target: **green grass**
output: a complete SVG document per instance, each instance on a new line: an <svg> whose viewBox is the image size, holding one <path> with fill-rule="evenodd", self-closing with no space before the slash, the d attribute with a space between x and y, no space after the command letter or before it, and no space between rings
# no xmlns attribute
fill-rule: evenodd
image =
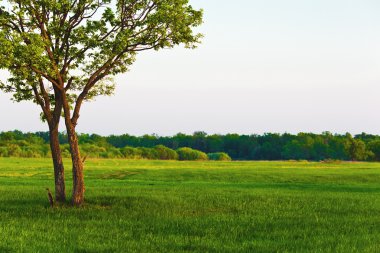
<svg viewBox="0 0 380 253"><path fill-rule="evenodd" d="M203 252L380 252L380 163L346 163L332 164L297 162L183 162L104 160L88 160L85 167L86 189L86 205L81 208L62 207L49 209L45 187L54 188L51 162L47 159L9 159L1 158L0 166L0 252ZM68 196L71 188L70 168L68 162L66 167Z"/></svg>

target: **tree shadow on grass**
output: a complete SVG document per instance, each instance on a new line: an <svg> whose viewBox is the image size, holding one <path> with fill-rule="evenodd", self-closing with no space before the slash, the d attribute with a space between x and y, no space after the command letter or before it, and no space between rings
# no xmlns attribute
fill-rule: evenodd
<svg viewBox="0 0 380 253"><path fill-rule="evenodd" d="M106 173L99 176L100 179L114 179L123 180L127 179L131 177L142 173L141 171L135 172L137 171L118 171L116 172Z"/></svg>
<svg viewBox="0 0 380 253"><path fill-rule="evenodd" d="M116 250L114 249L98 249L94 250L90 249L77 249L73 252L78 253L109 253L116 252Z"/></svg>
<svg viewBox="0 0 380 253"><path fill-rule="evenodd" d="M131 210L143 210L147 208L160 208L164 206L163 200L158 199L147 196L124 196L102 195L97 195L95 196L86 198L83 206L77 207L72 206L70 199L63 203L55 203L54 207L50 206L48 199L28 197L13 199L5 199L1 200L0 213L11 213L15 216L20 217L37 218L45 216L47 213L62 212L89 211L104 211L116 209ZM0 251L0 253L4 251Z"/></svg>
<svg viewBox="0 0 380 253"><path fill-rule="evenodd" d="M5 211L17 209L17 210L28 209L28 210L33 209L38 209L45 208L49 207L49 203L47 199L46 201L39 199L35 199L32 198L28 199L11 199L1 200L0 211Z"/></svg>
<svg viewBox="0 0 380 253"><path fill-rule="evenodd" d="M154 205L159 205L163 204L159 200L152 198L141 196L126 196L120 197L108 195L100 195L102 196L97 196L93 198L90 198L86 199L84 207L93 208L110 209L115 207L116 208L131 209L144 204L153 206Z"/></svg>
<svg viewBox="0 0 380 253"><path fill-rule="evenodd" d="M9 253L14 252L14 250L8 247L0 246L0 252L5 253Z"/></svg>

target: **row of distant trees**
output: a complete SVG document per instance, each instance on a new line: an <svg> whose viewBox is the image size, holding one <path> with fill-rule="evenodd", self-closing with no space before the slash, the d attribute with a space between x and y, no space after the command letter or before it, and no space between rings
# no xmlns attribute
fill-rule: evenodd
<svg viewBox="0 0 380 253"><path fill-rule="evenodd" d="M126 134L122 135L101 136L94 134L79 134L78 138L82 154L90 157L99 158L157 159L190 160L226 160L230 157L235 160L308 160L319 161L327 159L357 161L380 161L380 136L363 133L355 136L348 133L343 135L326 132L319 134L308 133L288 134L241 135L235 134L220 135L216 134L209 135L204 132L196 132L192 135L178 134L170 137L153 135L135 136ZM25 133L18 131L0 133L0 156L37 157L46 157L50 156L49 143L49 132ZM64 156L70 157L70 150L65 133L60 133L59 138ZM188 157L198 157L192 159Z"/></svg>
<svg viewBox="0 0 380 253"><path fill-rule="evenodd" d="M182 147L175 150L159 144L152 147L136 147L126 146L119 148L105 141L104 137L93 135L87 138L88 135L80 135L80 149L83 157L102 158L116 158L137 159L160 160L186 160L201 161L207 160L230 161L232 160L228 154L221 152L207 153L187 147ZM49 134L44 132L34 133L23 133L19 131L5 132L0 133L0 157L21 157L32 158L51 157L51 152L49 146ZM66 140L65 134L60 134L62 157L70 157L70 147Z"/></svg>

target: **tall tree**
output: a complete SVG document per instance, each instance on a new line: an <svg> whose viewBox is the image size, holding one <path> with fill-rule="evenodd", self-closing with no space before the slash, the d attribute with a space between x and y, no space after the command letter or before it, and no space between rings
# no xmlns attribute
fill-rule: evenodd
<svg viewBox="0 0 380 253"><path fill-rule="evenodd" d="M99 95L111 95L115 89L111 77L117 74L126 72L133 63L138 52L154 49L171 48L182 43L189 48L194 48L200 41L201 35L192 31L202 23L202 11L194 9L187 0L45 0L38 1L28 0L4 1L0 11L0 68L8 70L11 76L6 82L1 83L0 87L3 91L12 93L16 101L30 100L38 104L42 110L42 117L49 124L51 147L56 174L56 198L64 200L64 174L57 136L60 117L63 113L72 158L73 186L72 200L74 205L81 205L84 200L84 188L83 165L79 150L76 128L83 103Z"/></svg>

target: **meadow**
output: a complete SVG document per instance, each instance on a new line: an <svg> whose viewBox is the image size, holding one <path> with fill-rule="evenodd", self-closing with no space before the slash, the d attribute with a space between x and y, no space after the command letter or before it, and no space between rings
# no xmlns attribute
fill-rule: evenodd
<svg viewBox="0 0 380 253"><path fill-rule="evenodd" d="M338 163L300 162L210 162L145 161L102 159L90 159L85 163L86 205L80 208L65 206L49 208L45 187L54 188L52 164L49 159L0 158L0 252L203 252L380 252L380 163ZM71 189L70 165L67 159L66 170L68 196Z"/></svg>

